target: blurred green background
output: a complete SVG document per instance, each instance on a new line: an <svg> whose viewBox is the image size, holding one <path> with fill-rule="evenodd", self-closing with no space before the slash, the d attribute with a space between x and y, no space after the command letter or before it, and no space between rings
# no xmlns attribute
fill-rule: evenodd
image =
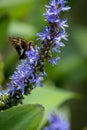
<svg viewBox="0 0 87 130"><path fill-rule="evenodd" d="M69 92L77 93L76 94L75 98L71 98L63 102L61 102L61 104L60 108L67 106L69 110L70 114L70 118L71 126L72 130L87 130L87 1L85 0L69 0L69 5L71 6L71 10L70 11L63 14L62 17L67 17L68 19L69 28L67 30L69 36L68 38L68 42L64 42L66 46L65 47L61 49L61 54L59 54L61 58L58 64L54 67L51 67L53 66L47 64L46 70L48 74L48 76L45 80L45 85L49 87L51 89L50 85L55 87L60 90L60 89ZM1 84L5 87L6 82L8 82L8 78L13 72L15 68L18 63L18 58L17 54L15 50L8 41L8 37L10 36L15 37L22 37L28 40L33 40L36 44L40 44L36 41L37 35L36 37L36 33L42 31L42 26L46 25L46 23L44 20L44 16L42 15L45 11L45 9L44 5L49 3L49 0L14 0L16 1L10 0L0 0L0 84Z"/></svg>

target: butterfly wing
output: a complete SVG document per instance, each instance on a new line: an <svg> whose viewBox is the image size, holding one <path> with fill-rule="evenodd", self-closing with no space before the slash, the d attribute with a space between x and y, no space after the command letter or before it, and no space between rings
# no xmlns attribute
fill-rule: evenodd
<svg viewBox="0 0 87 130"><path fill-rule="evenodd" d="M9 40L16 50L19 56L20 57L23 53L24 49L21 44L22 44L22 42L21 38L17 38L9 37Z"/></svg>
<svg viewBox="0 0 87 130"><path fill-rule="evenodd" d="M26 41L25 39L21 38L18 37L18 38L9 37L9 40L16 50L19 56L19 59L23 59L26 58L26 51L28 51L32 45L33 48L34 46L34 45L33 41Z"/></svg>

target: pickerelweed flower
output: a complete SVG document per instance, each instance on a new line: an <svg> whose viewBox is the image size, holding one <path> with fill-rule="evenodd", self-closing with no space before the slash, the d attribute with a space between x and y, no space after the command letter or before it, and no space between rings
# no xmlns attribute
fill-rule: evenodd
<svg viewBox="0 0 87 130"><path fill-rule="evenodd" d="M62 39L67 40L66 26L67 27L68 27L66 19L62 20L61 20L60 16L61 12L66 11L67 11L71 8L67 6L66 5L67 1L65 0L50 0L50 1L49 5L46 5L46 12L44 15L46 19L49 24L48 26L44 26L43 29L43 31L37 34L40 37L37 39L41 41L41 47L31 45L28 51L26 51L26 57L25 59L21 59L20 65L16 68L16 70L10 78L10 82L7 85L7 91L5 91L1 90L0 95L0 110L3 110L9 108L18 104L21 103L24 97L23 95L25 95L30 94L33 89L38 85L42 87L43 86L42 82L44 78L44 76L48 76L47 75L45 71L45 62L48 62L52 64L53 65L57 64L58 60L60 59L59 56L55 57L54 57L52 53L54 52L58 54L60 52L60 48L64 46L64 45L61 41Z"/></svg>
<svg viewBox="0 0 87 130"><path fill-rule="evenodd" d="M62 116L55 114L57 113L53 113L50 115L49 116L48 123L49 121L48 126L45 126L43 130L70 130L70 125L68 121L64 119L63 118Z"/></svg>
<svg viewBox="0 0 87 130"><path fill-rule="evenodd" d="M32 89L34 89L37 85L38 87L38 85L42 87L43 86L42 82L43 80L43 76L47 76L46 75L45 71L41 70L41 68L40 68L43 64L42 65L42 60L40 63L39 47L34 48L31 46L30 50L26 52L27 57L26 58L26 59L21 60L21 62L16 69L16 70L12 76L10 78L11 82L7 84L8 89L7 93L5 95L5 91L1 91L1 97L2 105L5 102L4 106L0 109L6 109L10 107L14 106L14 102L15 100L15 105L19 104L17 103L22 103L23 95L25 95L30 94ZM2 97L7 94L7 98Z"/></svg>
<svg viewBox="0 0 87 130"><path fill-rule="evenodd" d="M43 27L43 31L37 34L40 37L37 39L41 40L43 45L42 46L44 47L42 47L45 52L46 55L45 56L46 60L51 63L53 64L51 65L55 65L60 58L57 55L57 58L53 58L52 53L52 52L56 52L59 53L60 51L60 47L63 47L64 45L61 41L62 39L67 40L68 40L67 38L67 34L65 30L66 27L68 27L67 23L67 19L65 19L61 20L60 17L60 13L63 11L67 11L71 8L69 6L65 6L67 2L66 0L50 0L50 4L48 5L46 5L46 13L44 14L49 24L49 26L47 26Z"/></svg>

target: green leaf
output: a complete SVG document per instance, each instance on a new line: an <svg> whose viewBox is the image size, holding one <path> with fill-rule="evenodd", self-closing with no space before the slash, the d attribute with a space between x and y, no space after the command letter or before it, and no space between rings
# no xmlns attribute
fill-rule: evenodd
<svg viewBox="0 0 87 130"><path fill-rule="evenodd" d="M42 126L44 123L45 123L47 115L49 115L47 114L51 112L50 111L57 107L58 107L65 101L75 96L75 94L68 91L67 91L60 89L53 88L53 86L51 87L50 85L49 88L46 86L44 88L40 88L38 87L34 90L33 90L31 95L25 97L24 102L24 104L29 104L34 103L32 104L37 103L42 104L45 108L45 114Z"/></svg>
<svg viewBox="0 0 87 130"><path fill-rule="evenodd" d="M0 130L36 130L40 124L41 121L44 113L44 108L40 105L36 104L34 105L24 105L12 108L7 110L3 112L0 112Z"/></svg>
<svg viewBox="0 0 87 130"><path fill-rule="evenodd" d="M40 88L38 87L34 90L33 90L31 95L25 97L24 102L24 104L37 103L42 104L45 108L46 106L46 111L48 111L48 110L61 105L61 103L62 103L68 99L74 96L74 93L72 93L62 89L56 89L50 86L49 85L49 89L46 85L44 88Z"/></svg>

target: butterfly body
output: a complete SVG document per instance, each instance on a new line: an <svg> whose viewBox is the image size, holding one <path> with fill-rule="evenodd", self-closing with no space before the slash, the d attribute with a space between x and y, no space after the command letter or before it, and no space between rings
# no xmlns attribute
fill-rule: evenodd
<svg viewBox="0 0 87 130"><path fill-rule="evenodd" d="M9 37L9 40L12 44L16 50L19 56L19 59L23 59L26 58L26 51L28 51L29 50L32 45L32 48L34 44L33 41L28 41L22 38L17 37L19 38L17 38Z"/></svg>

